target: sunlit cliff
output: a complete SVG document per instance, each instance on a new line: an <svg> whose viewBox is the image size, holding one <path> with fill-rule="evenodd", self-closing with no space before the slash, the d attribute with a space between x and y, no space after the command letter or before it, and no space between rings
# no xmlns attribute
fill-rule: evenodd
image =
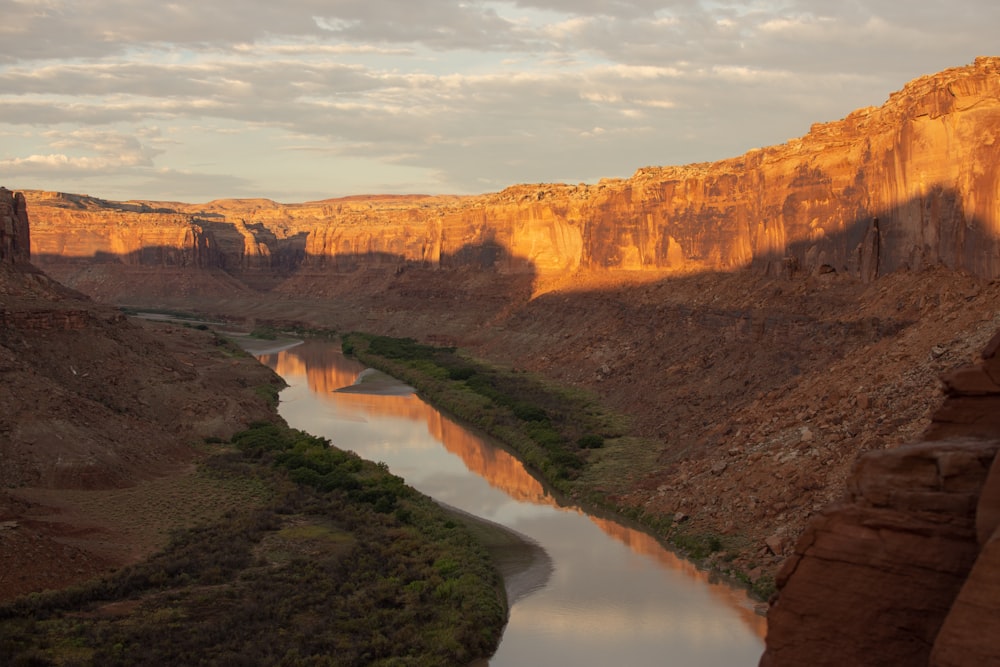
<svg viewBox="0 0 1000 667"><path fill-rule="evenodd" d="M295 275L331 277L364 269L399 273L408 266L487 269L508 273L563 274L579 270L679 271L733 269L755 264L771 271L846 271L870 280L876 274L940 263L990 278L1000 276L1000 58L979 58L972 64L912 81L880 107L859 110L838 121L815 125L801 138L714 163L639 169L631 178L588 184L517 185L497 193L466 197L361 197L284 205L266 200L226 200L194 205L163 202L118 203L74 195L29 191L36 261L45 267L85 259L134 265L217 268L258 287L300 290L309 283L291 280Z"/></svg>

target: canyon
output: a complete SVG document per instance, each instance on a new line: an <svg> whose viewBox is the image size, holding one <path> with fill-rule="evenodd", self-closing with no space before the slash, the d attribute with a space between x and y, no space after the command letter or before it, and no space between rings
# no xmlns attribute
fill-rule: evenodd
<svg viewBox="0 0 1000 667"><path fill-rule="evenodd" d="M946 662L955 645L933 647L938 631L960 637L967 627L951 607L969 573L990 582L995 539L974 537L978 501L995 449L981 444L997 437L997 423L972 417L980 431L958 433L971 408L996 392L968 367L988 361L1000 320L1000 58L985 58L908 83L884 103L811 128L807 136L720 162L639 169L632 177L589 184L532 184L476 196L359 196L296 204L265 200L218 200L203 204L144 201L116 202L79 194L32 190L14 197L0 234L0 254L23 268L27 213L30 217L31 262L59 282L104 304L181 310L229 317L246 325L371 331L459 347L470 354L591 392L624 416L634 457L613 463L613 473L580 490L660 527L660 538L715 535L725 547L708 555L704 565L740 575L764 591L775 575L780 590L772 605L766 665L802 664L809 649L874 665L891 659ZM934 602L922 606L921 640L894 653L838 652L837 645L864 647L864 624L842 634L810 604L855 572L849 561L836 581L824 580L810 563L835 561L854 547L855 523L890 520L863 514L872 508L949 528L961 554ZM893 490L920 484L940 460L965 460L961 507L941 519L941 508L902 503L872 479L890 479ZM923 582L891 561L875 559L864 566L894 590L904 610ZM971 438L972 455L919 444L959 437ZM4 322L64 317L11 308L5 303ZM901 558L922 546L907 538L899 541ZM966 615L984 603L964 591ZM108 383L125 368L103 370ZM852 599L844 586L843 610L852 609ZM57 382L79 382L62 370Z"/></svg>
<svg viewBox="0 0 1000 667"><path fill-rule="evenodd" d="M161 326L128 319L118 309L99 303L54 281L30 263L29 219L23 197L0 187L0 406L0 595L0 601L25 593L69 585L133 562L165 542L166 534L157 530L179 525L190 506L151 503L165 475L185 477L200 454L190 444L207 438L226 438L252 421L274 419L270 404L259 388L281 386L277 376L206 331Z"/></svg>
<svg viewBox="0 0 1000 667"><path fill-rule="evenodd" d="M489 270L504 275L531 274L537 277L534 294L569 274L607 271L680 272L731 270L760 264L775 272L836 271L869 280L879 274L940 264L992 279L1000 274L995 164L1000 156L998 137L997 58L979 58L974 64L912 81L880 107L859 110L839 121L815 125L805 137L720 162L671 167L645 167L628 179L606 179L595 185L516 185L498 193L470 197L394 196L354 197L285 205L267 200L223 200L197 205L162 202L109 202L92 197L40 192L25 193L34 212L34 262L67 278L68 264L112 264L118 266L218 270L248 286L268 286L291 294L317 276L337 276L358 271L396 273L410 267ZM216 273L218 291L234 287Z"/></svg>

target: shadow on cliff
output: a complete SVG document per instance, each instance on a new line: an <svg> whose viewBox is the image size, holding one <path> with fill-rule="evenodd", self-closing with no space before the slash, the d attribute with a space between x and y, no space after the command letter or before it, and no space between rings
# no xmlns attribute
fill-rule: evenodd
<svg viewBox="0 0 1000 667"><path fill-rule="evenodd" d="M823 272L836 271L858 277L864 282L901 270L918 270L939 265L987 279L1000 278L1000 235L990 232L998 226L964 211L961 194L954 189L937 186L930 189L925 196L911 199L881 210L859 210L843 232L829 235L823 231L822 221L808 220L809 210L799 205L793 193L786 198L783 213L785 230L791 227L809 231L809 237L788 243L784 253L764 253L754 257L752 265L772 273Z"/></svg>
<svg viewBox="0 0 1000 667"><path fill-rule="evenodd" d="M725 293L750 290L757 277L856 281L862 285L896 271L941 265L992 278L1000 267L1000 243L983 221L967 220L959 197L953 190L937 189L921 199L904 202L882 211L857 210L854 221L837 234L824 233L792 193L786 199L777 235L765 228L758 236L806 236L805 229L813 229L808 238L785 245L779 250L756 255L746 268L729 269L739 252L720 246L718 238L684 244L685 261L671 265L670 258L648 253L640 271L620 270L624 250L657 247L656 239L679 234L682 223L643 227L619 223L617 233L606 223L583 223L583 271L574 275L540 274L530 258L519 256L489 234L452 252L435 255L427 245L425 261L383 251L314 255L305 254L303 234L295 239L303 248L253 257L225 252L221 246L182 249L156 246L121 255L101 252L89 257L42 255L35 260L55 277L88 294L100 287L98 298L115 303L135 302L138 294L150 306L158 299L201 299L205 305L224 312L253 311L257 317L288 321L299 320L322 326L422 337L458 344L504 346L490 340L499 329L530 344L530 334L557 322L550 345L577 338L576 331L604 331L607 340L618 340L636 326L656 340L677 344L651 315L667 310L677 322L702 322L710 330L725 330L733 340L743 340L783 326L786 348L803 345L793 334L814 330L814 304L759 293L753 308ZM845 329L864 328L870 332L899 329L903 324L859 324L852 319ZM549 294L539 289L545 282L558 286ZM775 354L798 358L779 349Z"/></svg>

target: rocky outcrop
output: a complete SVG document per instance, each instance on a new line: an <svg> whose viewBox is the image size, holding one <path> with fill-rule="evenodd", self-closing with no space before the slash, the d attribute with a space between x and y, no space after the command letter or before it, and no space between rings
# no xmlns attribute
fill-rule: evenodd
<svg viewBox="0 0 1000 667"><path fill-rule="evenodd" d="M983 361L981 365L961 368L942 377L947 400L937 413L927 434L929 438L939 439L953 435L959 435L985 438L996 437L1000 432L1000 334L991 340L983 352Z"/></svg>
<svg viewBox="0 0 1000 667"><path fill-rule="evenodd" d="M1000 664L1000 595L1000 534L998 518L1000 514L1000 463L995 459L977 509L977 536L980 552L945 620L935 640L929 663L934 667L961 667L967 665L983 665Z"/></svg>
<svg viewBox="0 0 1000 667"><path fill-rule="evenodd" d="M5 188L0 187L0 263L11 264L28 262L30 258L30 234L25 199L22 193L13 193Z"/></svg>
<svg viewBox="0 0 1000 667"><path fill-rule="evenodd" d="M985 349L982 363L945 376L947 397L923 443L868 454L859 460L848 483L849 499L822 512L808 525L778 577L778 593L771 603L766 650L760 665L768 667L787 665L948 665L991 664L1000 658L1000 506L1000 465L996 462L1000 433L994 421L1000 410L1000 387L992 379L1000 368L1000 331Z"/></svg>
<svg viewBox="0 0 1000 667"><path fill-rule="evenodd" d="M912 81L880 107L859 110L839 121L816 125L803 138L714 163L640 169L631 178L588 185L518 185L498 193L471 197L360 197L285 205L265 200L229 200L197 205L158 202L114 203L91 198L30 194L39 260L47 267L66 261L112 259L128 264L221 268L236 276L255 276L256 287L271 289L298 270L330 277L363 269L402 271L406 266L471 269L559 276L572 272L729 270L754 264L769 272L848 272L868 281L899 269L941 264L992 279L1000 272L1000 58L978 58L973 64ZM299 294L304 284L292 282L286 289Z"/></svg>

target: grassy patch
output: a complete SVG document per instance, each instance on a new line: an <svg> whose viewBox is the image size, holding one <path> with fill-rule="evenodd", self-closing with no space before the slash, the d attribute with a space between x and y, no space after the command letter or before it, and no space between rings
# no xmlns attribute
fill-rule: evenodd
<svg viewBox="0 0 1000 667"><path fill-rule="evenodd" d="M277 407L279 403L279 395L281 388L272 384L263 384L254 387L254 392L266 400L273 407Z"/></svg>
<svg viewBox="0 0 1000 667"><path fill-rule="evenodd" d="M60 591L27 596L0 607L0 664L226 664L443 665L466 664L495 650L506 616L502 583L482 548L463 524L380 466L329 446L328 441L282 426L261 423L233 437L232 447L205 461L201 479L269 501L233 507L220 516L173 532L168 545L153 557L94 582Z"/></svg>
<svg viewBox="0 0 1000 667"><path fill-rule="evenodd" d="M275 328L267 326L260 326L253 329L249 334L250 337L265 340L277 340L279 333Z"/></svg>
<svg viewBox="0 0 1000 667"><path fill-rule="evenodd" d="M621 437L622 420L601 410L594 398L580 391L555 386L527 373L496 367L465 356L453 348L424 345L412 340L362 334L350 334L343 338L343 350L410 384L435 405L504 442L515 450L527 464L538 472L554 487L565 492L573 490L575 481L586 475L591 457L604 448L610 439Z"/></svg>
<svg viewBox="0 0 1000 667"><path fill-rule="evenodd" d="M602 493L615 495L627 491L636 479L657 465L658 449L641 439L628 436L621 437L604 439L602 447L594 450L589 454L587 468L581 473L581 482L590 488L600 489Z"/></svg>

